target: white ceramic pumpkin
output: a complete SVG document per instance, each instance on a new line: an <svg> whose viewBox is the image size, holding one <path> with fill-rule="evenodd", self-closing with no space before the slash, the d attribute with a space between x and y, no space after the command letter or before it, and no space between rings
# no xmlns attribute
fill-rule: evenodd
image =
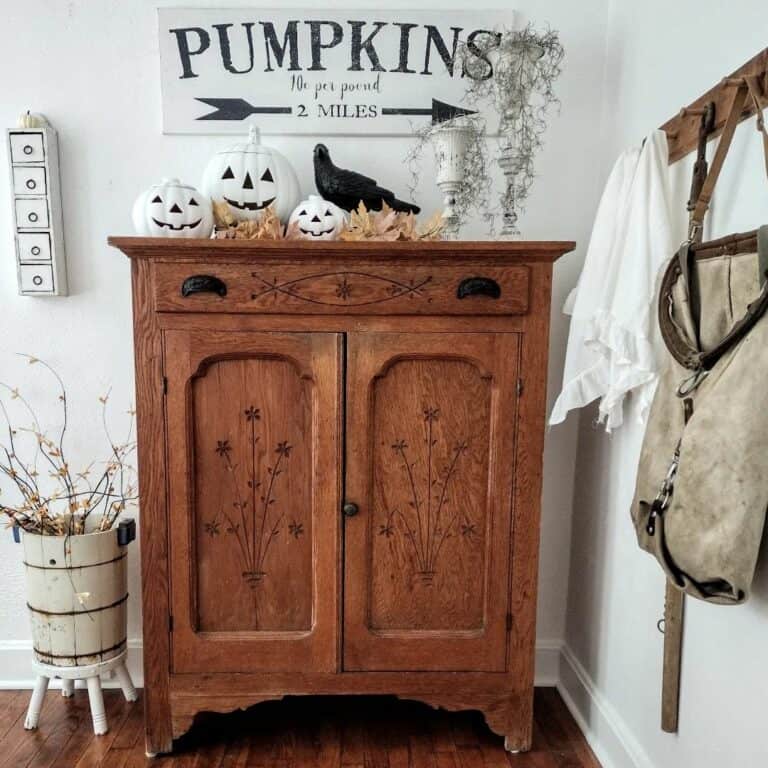
<svg viewBox="0 0 768 768"><path fill-rule="evenodd" d="M177 179L164 179L158 184L152 186L138 197L133 206L132 217L135 230L138 234L148 236L186 238L210 238L214 223L211 203L210 199L191 186L183 184Z"/></svg>
<svg viewBox="0 0 768 768"><path fill-rule="evenodd" d="M294 169L286 158L275 149L261 144L258 129L252 125L247 141L232 146L214 155L209 162L203 175L202 190L214 200L226 202L232 215L238 220L258 220L269 205L273 204L278 217L285 222L300 198L299 184Z"/></svg>
<svg viewBox="0 0 768 768"><path fill-rule="evenodd" d="M289 235L295 239L318 240L337 240L346 222L346 215L341 208L317 195L310 195L307 199L301 202L293 211L289 219L288 228Z"/></svg>

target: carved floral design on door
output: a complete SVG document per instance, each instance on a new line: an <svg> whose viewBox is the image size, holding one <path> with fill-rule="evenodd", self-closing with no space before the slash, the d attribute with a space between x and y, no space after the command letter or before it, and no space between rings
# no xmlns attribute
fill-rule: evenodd
<svg viewBox="0 0 768 768"><path fill-rule="evenodd" d="M403 493L400 504L387 510L385 520L378 526L378 535L390 539L400 531L405 536L417 564L417 575L424 584L431 584L437 570L445 542L453 536L460 535L470 542L477 533L476 527L464 507L452 505L451 486L456 483L461 459L470 446L466 439L457 440L450 450L448 464L436 466L435 451L438 442L435 438L435 423L440 419L440 408L431 405L423 408L424 436L424 449L420 451L408 444L405 439L398 438L391 446L401 469Z"/></svg>
<svg viewBox="0 0 768 768"><path fill-rule="evenodd" d="M186 397L190 420L191 454L189 458L191 505L194 527L191 573L194 580L193 615L199 632L303 632L312 629L316 532L314 513L313 478L317 446L314 429L317 385L303 361L303 339L279 338L276 345L272 336L230 334L234 342L223 336L215 342L223 357L209 362L192 378ZM263 340L273 346L258 356L250 348ZM242 345L241 353L229 350L228 343Z"/></svg>
<svg viewBox="0 0 768 768"><path fill-rule="evenodd" d="M370 497L373 517L365 537L371 564L368 572L366 624L374 632L440 631L447 629L481 631L486 614L486 591L493 526L489 505L489 480L493 458L492 437L493 381L491 372L473 359L467 359L436 333L431 339L442 345L437 353L424 352L418 340L407 335L385 337L374 350L378 360L369 362L362 352L357 353L372 376L367 406L370 410Z"/></svg>
<svg viewBox="0 0 768 768"><path fill-rule="evenodd" d="M214 451L218 458L232 497L231 510L220 507L215 516L204 524L205 531L212 539L223 532L235 539L243 569L242 578L254 589L267 574L267 561L271 546L279 535L285 522L285 512L279 504L280 477L286 470L293 446L286 440L279 441L265 456L273 458L265 468L258 451L261 438L258 427L262 419L262 410L250 404L241 414L247 425L249 456L235 458L230 440L226 438L217 439ZM304 532L303 524L292 518L286 527L289 541L300 538Z"/></svg>

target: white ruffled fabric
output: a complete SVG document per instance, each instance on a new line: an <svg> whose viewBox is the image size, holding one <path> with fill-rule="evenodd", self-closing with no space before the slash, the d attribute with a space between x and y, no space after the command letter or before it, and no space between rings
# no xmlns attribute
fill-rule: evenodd
<svg viewBox="0 0 768 768"><path fill-rule="evenodd" d="M629 149L619 157L610 175L600 202L584 266L577 285L566 300L563 312L572 315L562 389L550 416L549 424L562 423L570 411L600 398L599 419L609 432L623 424L623 401L630 391L639 398L638 417L644 423L651 402L660 365L653 337L657 334L654 309L657 284L661 269L673 253L666 133L655 131L648 136L641 149Z"/></svg>

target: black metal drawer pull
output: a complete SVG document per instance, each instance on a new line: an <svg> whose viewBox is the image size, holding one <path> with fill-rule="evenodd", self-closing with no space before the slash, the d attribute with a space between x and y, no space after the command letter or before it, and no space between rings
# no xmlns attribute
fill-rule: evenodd
<svg viewBox="0 0 768 768"><path fill-rule="evenodd" d="M227 296L227 288L225 283L220 279L214 276L206 275L194 275L185 279L181 288L181 293L183 297L187 297L193 294L200 293L215 293L222 297Z"/></svg>
<svg viewBox="0 0 768 768"><path fill-rule="evenodd" d="M499 285L494 279L477 276L467 278L461 281L457 290L457 299L463 299L470 296L485 296L494 299L500 298L501 294L501 290Z"/></svg>

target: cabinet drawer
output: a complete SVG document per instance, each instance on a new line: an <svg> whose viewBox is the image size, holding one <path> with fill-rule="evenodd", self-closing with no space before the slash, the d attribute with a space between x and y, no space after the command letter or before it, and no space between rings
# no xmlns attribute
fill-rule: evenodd
<svg viewBox="0 0 768 768"><path fill-rule="evenodd" d="M12 163L42 162L45 156L44 152L43 133L11 133L10 138L11 159Z"/></svg>
<svg viewBox="0 0 768 768"><path fill-rule="evenodd" d="M18 229L37 228L47 228L49 225L49 217L47 201L45 198L25 199L19 198L15 200L16 212L16 220Z"/></svg>
<svg viewBox="0 0 768 768"><path fill-rule="evenodd" d="M253 265L197 265L158 263L156 268L155 290L156 306L159 311L379 315L490 315L527 313L529 303L529 269L526 265L499 266L355 266L346 270L337 266L283 264Z"/></svg>
<svg viewBox="0 0 768 768"><path fill-rule="evenodd" d="M47 190L45 168L41 166L13 166L13 190L15 195L42 195L46 194Z"/></svg>
<svg viewBox="0 0 768 768"><path fill-rule="evenodd" d="M23 292L28 293L38 292L43 293L51 293L54 289L53 274L52 267L48 265L21 264L19 268L20 270L20 287Z"/></svg>
<svg viewBox="0 0 768 768"><path fill-rule="evenodd" d="M42 262L51 260L51 249L50 236L49 232L41 233L21 232L17 236L19 261L23 263L28 262Z"/></svg>

